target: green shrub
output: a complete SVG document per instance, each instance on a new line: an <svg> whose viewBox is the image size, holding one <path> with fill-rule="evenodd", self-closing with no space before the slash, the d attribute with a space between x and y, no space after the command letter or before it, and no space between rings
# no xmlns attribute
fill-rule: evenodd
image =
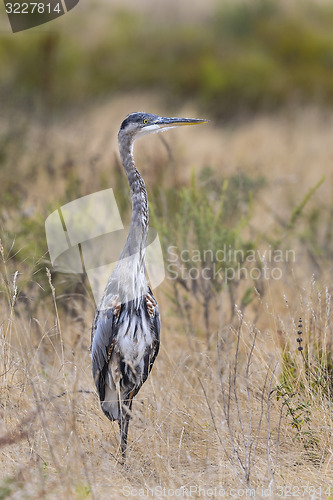
<svg viewBox="0 0 333 500"><path fill-rule="evenodd" d="M229 313L233 318L235 299L243 309L252 299L252 288L239 287L239 279L234 279L239 269L250 265L246 260L247 253L255 248L255 241L250 237L242 236L251 218L252 192L258 190L263 182L262 178L253 181L244 174L223 180L207 168L200 173L199 183L193 175L190 187L175 191L155 193L152 205L152 225L158 230L165 253L167 276L171 284L172 291L169 296L185 323L186 330L194 336L198 330L205 331L207 346L210 346L211 335L218 327L211 321L213 306L219 311L219 315ZM225 291L230 296L230 311L220 296ZM195 318L201 315L199 323Z"/></svg>

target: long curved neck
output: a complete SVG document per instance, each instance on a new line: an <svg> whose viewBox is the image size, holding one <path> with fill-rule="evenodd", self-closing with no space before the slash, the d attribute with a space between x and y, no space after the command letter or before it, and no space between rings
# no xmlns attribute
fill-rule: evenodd
<svg viewBox="0 0 333 500"><path fill-rule="evenodd" d="M135 254L139 254L139 266L144 266L145 251L149 222L149 213L147 191L142 177L136 168L133 153L133 145L131 139L119 136L119 149L122 161L128 180L130 188L130 192L132 203L132 215L131 224L127 240L121 255L122 258Z"/></svg>

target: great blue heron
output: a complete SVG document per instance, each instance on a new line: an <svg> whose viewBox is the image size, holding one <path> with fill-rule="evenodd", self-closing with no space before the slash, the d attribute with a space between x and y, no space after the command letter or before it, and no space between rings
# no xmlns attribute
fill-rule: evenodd
<svg viewBox="0 0 333 500"><path fill-rule="evenodd" d="M132 217L128 237L118 262L109 279L101 300L96 311L92 329L92 369L102 408L106 416L112 421L117 420L120 430L122 460L125 460L128 428L133 398L138 392L150 373L159 349L160 337L160 319L158 305L148 284L145 273L145 252L148 230L149 214L147 193L144 182L135 165L133 154L133 143L137 138L149 133L153 133L182 125L190 125L203 123L207 120L180 118L168 118L146 113L133 113L128 115L121 125L118 136L118 142L121 158L129 183L132 202Z"/></svg>

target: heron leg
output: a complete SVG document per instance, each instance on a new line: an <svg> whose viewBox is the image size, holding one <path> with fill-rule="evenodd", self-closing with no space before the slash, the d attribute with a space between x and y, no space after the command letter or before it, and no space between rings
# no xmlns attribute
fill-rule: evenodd
<svg viewBox="0 0 333 500"><path fill-rule="evenodd" d="M126 459L127 441L129 422L131 416L131 412L133 400L133 395L134 391L132 391L129 396L128 400L124 401L124 411L121 412L121 417L118 421L119 426L120 430L121 449L122 457L122 463L124 464Z"/></svg>
<svg viewBox="0 0 333 500"><path fill-rule="evenodd" d="M125 417L124 419L123 416L118 421L118 423L120 431L121 451L121 464L124 464L126 459L127 438L127 433L125 436L125 426L126 428L125 421Z"/></svg>

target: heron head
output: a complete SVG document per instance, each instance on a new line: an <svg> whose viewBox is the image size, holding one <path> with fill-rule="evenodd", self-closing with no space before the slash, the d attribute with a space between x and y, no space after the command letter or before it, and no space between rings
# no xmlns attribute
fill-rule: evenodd
<svg viewBox="0 0 333 500"><path fill-rule="evenodd" d="M122 123L119 132L119 137L124 136L129 136L133 142L139 137L151 133L155 133L180 126L185 125L192 125L206 123L208 120L199 119L168 117L163 117L153 114L140 112L136 112L128 115Z"/></svg>

